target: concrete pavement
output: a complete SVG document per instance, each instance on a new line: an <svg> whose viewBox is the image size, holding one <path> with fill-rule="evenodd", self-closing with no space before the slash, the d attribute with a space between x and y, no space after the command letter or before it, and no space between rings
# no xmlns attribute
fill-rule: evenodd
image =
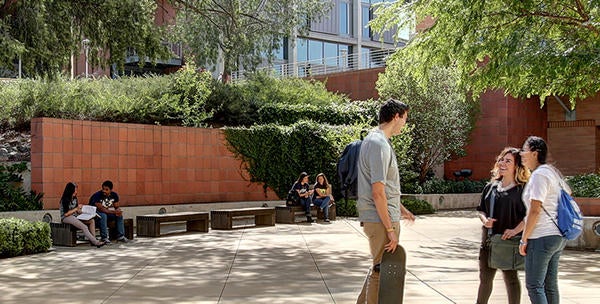
<svg viewBox="0 0 600 304"><path fill-rule="evenodd" d="M321 223L278 224L274 227L241 229L229 231L213 230L207 233L178 233L158 238L137 238L128 244L118 243L98 249L82 244L76 247L55 247L51 252L0 260L0 303L219 303L354 303L370 263L367 241L356 219L338 217L337 221ZM478 271L477 260L480 232L480 224L474 211L442 211L435 215L419 216L413 225L403 225L400 239L408 254L404 303L474 303L478 284ZM559 280L562 303L600 303L600 252L565 250L561 259ZM506 294L501 274L498 272L490 303L506 303ZM522 279L522 304L529 302Z"/></svg>

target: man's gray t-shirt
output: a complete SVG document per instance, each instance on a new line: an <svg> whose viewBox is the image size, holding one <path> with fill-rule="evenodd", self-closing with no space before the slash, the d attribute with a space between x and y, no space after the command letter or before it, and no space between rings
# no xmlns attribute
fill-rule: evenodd
<svg viewBox="0 0 600 304"><path fill-rule="evenodd" d="M363 222L381 222L376 210L372 194L372 183L381 182L385 185L385 192L388 203L388 210L392 222L398 222L400 219L400 199L401 195L400 180L396 157L390 142L379 128L370 132L362 142L360 152L358 163L358 194L357 207L359 215L359 220Z"/></svg>

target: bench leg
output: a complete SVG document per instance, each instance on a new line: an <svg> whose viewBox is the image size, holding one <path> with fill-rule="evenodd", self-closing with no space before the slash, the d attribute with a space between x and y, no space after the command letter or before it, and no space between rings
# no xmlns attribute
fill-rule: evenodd
<svg viewBox="0 0 600 304"><path fill-rule="evenodd" d="M68 224L58 223L51 223L51 234L53 245L62 246L66 246L73 247L77 245L77 229L73 229L72 225Z"/></svg>
<svg viewBox="0 0 600 304"><path fill-rule="evenodd" d="M208 232L209 230L208 224L208 220L206 219L203 219L199 220L191 220L186 222L186 231L191 231Z"/></svg>
<svg viewBox="0 0 600 304"><path fill-rule="evenodd" d="M138 218L137 221L137 236L144 236L155 237L160 236L160 223L154 219L150 218Z"/></svg>
<svg viewBox="0 0 600 304"><path fill-rule="evenodd" d="M275 224L275 218L274 214L265 214L261 215L255 215L255 225L258 226L274 226Z"/></svg>
<svg viewBox="0 0 600 304"><path fill-rule="evenodd" d="M290 207L285 207L287 208L277 208L276 211L276 221L277 223L281 223L294 224L295 222L295 213L294 208Z"/></svg>

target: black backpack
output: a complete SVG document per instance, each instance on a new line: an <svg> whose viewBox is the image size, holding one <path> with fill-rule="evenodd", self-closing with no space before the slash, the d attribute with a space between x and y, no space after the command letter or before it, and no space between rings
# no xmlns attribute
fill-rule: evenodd
<svg viewBox="0 0 600 304"><path fill-rule="evenodd" d="M293 206L300 205L300 198L298 193L294 188L292 185L292 189L289 190L288 193L286 200L286 205L289 206Z"/></svg>
<svg viewBox="0 0 600 304"><path fill-rule="evenodd" d="M338 161L337 170L340 183L340 189L347 203L348 198L357 199L357 186L358 164L360 150L363 138L367 131L363 130L360 135L361 139L360 140L356 140L347 145L343 151L341 156Z"/></svg>

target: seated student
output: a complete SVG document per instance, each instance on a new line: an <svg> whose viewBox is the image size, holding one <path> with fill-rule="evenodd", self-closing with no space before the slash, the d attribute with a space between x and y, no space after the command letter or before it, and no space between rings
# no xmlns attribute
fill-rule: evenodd
<svg viewBox="0 0 600 304"><path fill-rule="evenodd" d="M294 184L292 189L298 192L300 204L304 206L307 218L308 224L313 222L311 215L311 207L313 190L311 190L309 184L308 185L309 179L309 175L305 172L301 172L298 179Z"/></svg>
<svg viewBox="0 0 600 304"><path fill-rule="evenodd" d="M330 203L333 199L331 192L331 186L328 182L326 177L323 173L319 173L316 178L316 183L314 184L314 188L313 205L317 206L323 210L324 214L324 222L329 222L329 211Z"/></svg>
<svg viewBox="0 0 600 304"><path fill-rule="evenodd" d="M113 183L109 180L102 182L102 190L96 192L90 197L89 204L97 207L97 212L100 217L99 221L101 237L103 241L109 244L111 243L108 236L108 221L114 220L116 223L116 227L118 234L117 241L126 242L130 241L124 236L125 232L123 220L122 211L119 206L119 197L117 193L113 191Z"/></svg>
<svg viewBox="0 0 600 304"><path fill-rule="evenodd" d="M90 242L90 246L95 246L99 248L105 245L105 242L98 241L95 237L95 223L94 219L84 220L77 219L77 215L81 213L82 205L79 205L77 199L77 185L69 181L66 185L61 198L59 207L61 218L61 222L72 225L82 230L85 236Z"/></svg>

